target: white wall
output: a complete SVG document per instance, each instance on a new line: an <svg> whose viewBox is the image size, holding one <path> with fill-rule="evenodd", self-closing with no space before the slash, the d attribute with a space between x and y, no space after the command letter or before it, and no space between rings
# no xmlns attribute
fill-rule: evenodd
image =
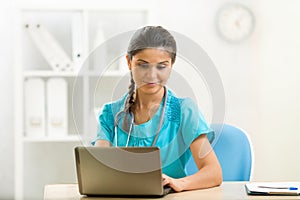
<svg viewBox="0 0 300 200"><path fill-rule="evenodd" d="M14 145L13 135L14 137L13 126L13 50L12 46L13 38L12 33L13 35L12 25L13 21L12 17L12 6L10 1L1 2L0 9L0 92L1 90L0 99L0 139L0 180L1 184L0 191L0 199L13 199L14 177L13 175L14 171L14 153L13 149Z"/></svg>
<svg viewBox="0 0 300 200"><path fill-rule="evenodd" d="M200 44L214 61L223 81L226 97L226 122L237 125L246 130L252 138L255 151L255 167L254 180L296 180L300 176L298 156L300 152L298 145L300 137L298 133L298 120L300 116L300 81L298 77L300 73L300 61L297 55L300 51L300 29L299 22L300 16L299 12L300 4L299 0L280 0L276 1L266 0L235 0L249 6L256 16L256 28L251 38L240 44L230 44L219 38L215 31L214 18L217 10L221 5L229 0L216 1L206 0L176 1L167 0L163 1L153 1L145 6L151 9L149 21L153 24L159 24L189 37ZM0 11L0 78L1 82L0 87L1 91L0 106L0 132L1 136L0 147L0 178L1 182L0 193L0 199L10 199L13 195L13 115L13 93L11 88L13 88L12 23L13 8L7 0L6 2L1 2ZM35 6L54 7L58 5L66 8L70 5L69 1L27 1L16 2L24 6ZM103 1L107 7L114 7L118 4L122 7L141 7L141 1L135 1ZM100 7L99 1L85 1L84 6L96 4ZM80 6L82 2L78 1L72 1L72 7Z"/></svg>
<svg viewBox="0 0 300 200"><path fill-rule="evenodd" d="M260 115L259 132L255 134L256 147L261 151L258 157L256 177L260 179L264 178L280 180L284 179L297 180L300 174L299 169L300 166L299 157L300 150L299 145L300 137L299 130L300 108L300 81L299 77L300 73L300 62L299 58L300 46L300 28L299 23L300 15L299 10L300 6L300 2L295 0L283 1L269 1L262 1L260 8L263 13L262 24L262 34L260 40L260 48L258 49L259 61L259 74L261 81L259 97L260 101ZM272 9L269 8L272 4Z"/></svg>

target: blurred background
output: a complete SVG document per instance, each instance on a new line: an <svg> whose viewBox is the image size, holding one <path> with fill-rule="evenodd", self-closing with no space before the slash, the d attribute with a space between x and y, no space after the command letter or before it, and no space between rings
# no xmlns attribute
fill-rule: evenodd
<svg viewBox="0 0 300 200"><path fill-rule="evenodd" d="M78 77L72 72L55 69L37 47L43 48L43 42L39 44L32 39L35 33L25 30L24 23L44 23L57 42L62 45L71 60L78 59L78 52L74 52L74 48L86 55L98 44L114 35L146 25L159 25L182 34L201 46L213 62L222 80L226 99L225 123L233 124L245 130L252 140L255 155L253 180L258 181L280 180L285 181L297 181L300 176L299 147L300 136L298 129L300 114L300 61L299 57L300 47L300 12L300 0L219 0L215 1L205 0L190 0L186 1L172 0L159 1L115 0L106 1L94 0L81 1L77 0L38 0L7 1L1 0L0 5L0 86L1 93L0 104L0 178L1 182L0 199L14 199L15 195L27 199L41 199L43 195L43 185L54 183L76 183L73 155L73 147L82 144L74 134L76 127L72 119L71 92L73 84L79 84L79 94L94 94L89 86L99 85L97 74L93 74L93 67L89 68L91 72L87 79ZM61 95L63 99L67 98L65 120L67 120L67 134L63 137L50 136L49 128L45 135L31 138L26 123L27 113L23 111L30 108L24 101L27 95L25 84L26 80L41 80L50 87L49 80L57 78L64 80L66 96ZM101 79L107 87L97 87L96 103L93 96L79 98L75 103L79 119L82 123L78 128L83 132L95 133L89 122L96 108L94 104L99 106L110 99L106 94L112 89L113 82L123 81L124 69L120 68L122 61L115 60L117 64L112 63L111 73ZM211 117L211 107L208 96L209 91L204 89L202 104L201 94L197 97L198 103L209 121ZM31 91L33 99L40 99L38 93ZM81 38L84 42L73 44L76 37ZM202 80L199 86L192 84L195 88L204 87ZM82 23L73 24L81 19ZM60 124L58 119L53 124ZM179 64L184 62L179 59ZM31 122L36 125L37 121Z"/></svg>

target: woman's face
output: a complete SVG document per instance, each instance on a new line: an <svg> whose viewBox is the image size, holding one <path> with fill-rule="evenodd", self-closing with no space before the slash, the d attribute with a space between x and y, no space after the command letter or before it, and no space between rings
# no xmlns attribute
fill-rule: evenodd
<svg viewBox="0 0 300 200"><path fill-rule="evenodd" d="M158 92L166 83L170 75L171 70L172 66L172 62L170 54L166 51L161 49L149 48L150 49L145 49L139 52L132 57L132 61L127 54L127 60L129 68L130 69L137 88L139 91L148 94L154 94Z"/></svg>

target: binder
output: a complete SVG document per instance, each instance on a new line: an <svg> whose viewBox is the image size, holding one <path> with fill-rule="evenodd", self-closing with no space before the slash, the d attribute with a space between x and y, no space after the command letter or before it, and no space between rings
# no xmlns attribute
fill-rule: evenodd
<svg viewBox="0 0 300 200"><path fill-rule="evenodd" d="M26 27L31 38L41 53L53 70L58 71L69 71L73 70L73 64L70 58L58 42L50 33L46 28L44 25L38 24L34 25L30 24L27 24Z"/></svg>
<svg viewBox="0 0 300 200"><path fill-rule="evenodd" d="M58 138L61 137L67 136L68 132L68 100L67 95L68 97L67 83L65 79L61 78L49 78L47 82L47 133L48 137Z"/></svg>
<svg viewBox="0 0 300 200"><path fill-rule="evenodd" d="M45 83L43 79L39 78L30 78L25 80L24 85L24 93L25 107L24 111L25 119L25 136L35 138L39 137L43 137L46 135L45 126Z"/></svg>
<svg viewBox="0 0 300 200"><path fill-rule="evenodd" d="M58 68L55 68L61 71L69 71L73 70L72 62L69 56L68 55L58 42L50 33L46 28L44 25L40 25L40 26L35 29L42 35L42 37L44 42L48 43L49 49L49 51L51 51L55 52L55 55L58 59L60 63L58 64L60 64Z"/></svg>
<svg viewBox="0 0 300 200"><path fill-rule="evenodd" d="M75 13L72 19L72 54L73 70L75 71L79 71L83 63L84 53L84 28L83 19L81 15L81 13L77 12L79 13Z"/></svg>
<svg viewBox="0 0 300 200"><path fill-rule="evenodd" d="M47 42L45 42L42 36L37 29L39 28L35 26L31 25L26 25L26 29L28 32L30 37L35 45L42 55L53 70L59 70L60 66L60 61L56 55L54 51L50 50L50 49Z"/></svg>
<svg viewBox="0 0 300 200"><path fill-rule="evenodd" d="M105 38L101 23L100 25L99 23L97 30L96 28L96 33L94 39L93 38L92 49L93 49L92 54L92 58L93 66L94 70L98 71L99 70L103 71L102 70L106 69L107 49L107 47L105 43Z"/></svg>

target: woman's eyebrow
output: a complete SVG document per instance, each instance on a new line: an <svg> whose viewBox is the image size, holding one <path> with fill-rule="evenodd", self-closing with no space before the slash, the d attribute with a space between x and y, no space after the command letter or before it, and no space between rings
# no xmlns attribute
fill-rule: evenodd
<svg viewBox="0 0 300 200"><path fill-rule="evenodd" d="M170 62L166 60L166 61L159 62L158 64L161 64L168 63Z"/></svg>
<svg viewBox="0 0 300 200"><path fill-rule="evenodd" d="M169 63L169 61L167 59L166 61L162 61L157 64L160 64ZM138 59L137 61L146 63L150 63L142 59Z"/></svg>
<svg viewBox="0 0 300 200"><path fill-rule="evenodd" d="M136 60L140 62L149 63L147 61L140 59Z"/></svg>

